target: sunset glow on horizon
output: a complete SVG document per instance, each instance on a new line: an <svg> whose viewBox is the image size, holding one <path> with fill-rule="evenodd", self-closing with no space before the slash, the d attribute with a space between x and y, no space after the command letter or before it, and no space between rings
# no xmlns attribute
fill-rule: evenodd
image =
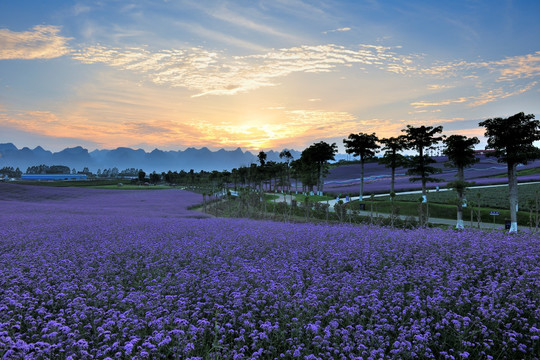
<svg viewBox="0 0 540 360"><path fill-rule="evenodd" d="M286 148L301 150L316 141L336 142L343 153L342 139L355 132L375 133L380 137L397 136L406 125L443 125L444 133L483 137L477 122L493 117L505 117L522 111L540 116L540 2L460 1L447 3L423 1L314 1L292 0L256 1L65 1L21 1L0 3L0 143L57 150L78 145L91 149L125 147L170 150L198 147L253 150L279 150Z"/></svg>

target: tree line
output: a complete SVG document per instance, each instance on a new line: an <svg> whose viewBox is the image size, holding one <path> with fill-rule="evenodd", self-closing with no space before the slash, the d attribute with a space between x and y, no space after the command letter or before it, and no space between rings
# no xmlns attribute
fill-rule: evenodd
<svg viewBox="0 0 540 360"><path fill-rule="evenodd" d="M474 148L481 141L476 137L468 137L461 135L442 136L443 126L416 126L407 125L400 136L379 139L375 133L352 133L343 142L347 153L360 158L360 186L359 197L363 200L364 178L364 166L366 161L373 159L379 150L383 151L383 155L378 161L391 169L390 196L394 197L395 171L397 167L406 167L411 182L420 182L422 191L419 221L423 225L428 217L424 210L427 206L427 182L443 181L435 177L442 170L431 165L436 161L427 153L442 141L444 148L442 153L448 158L447 165L457 169L457 179L447 184L457 192L457 228L463 228L463 212L464 192L470 184L464 180L464 169L471 166L478 161ZM284 163L266 162L266 155L262 150L258 155L259 163L226 172L214 174L214 179L220 179L227 184L232 178L235 188L238 180L244 185L256 187L262 192L266 183L270 190L274 180L274 189L280 186L282 190L291 190L291 177L301 182L303 191L313 191L315 186L318 193L322 194L324 187L324 177L328 173L329 161L334 160L338 145L320 141L306 148L299 159L293 160L289 153L283 151L280 155ZM498 117L479 122L479 126L484 128L487 141L486 150L492 150L486 155L496 157L499 163L507 163L510 213L510 232L517 232L518 195L517 190L517 166L540 158L540 150L533 143L540 140L540 121L535 119L535 115L521 112L506 118ZM400 153L406 150L416 150L416 155L407 157ZM298 191L297 183L293 188Z"/></svg>
<svg viewBox="0 0 540 360"><path fill-rule="evenodd" d="M443 126L416 126L407 125L400 136L379 139L375 133L351 133L343 142L347 153L358 157L360 162L360 201L364 196L364 166L366 161L373 160L380 150L384 154L377 160L391 170L390 196L394 196L395 172L398 167L405 167L412 182L421 182L422 196L419 221L423 225L428 215L423 211L427 200L427 183L441 181L436 176L441 170L431 165L436 161L428 153L440 142L444 144L443 155L448 157L447 165L457 168L457 179L449 184L457 193L457 228L463 228L463 203L465 189L471 185L464 180L464 169L473 165L478 160L475 156L474 146L480 143L478 138L459 135L443 136ZM102 178L133 177L132 181L157 183L161 181L179 185L210 194L231 186L235 189L239 187L258 190L261 200L263 192L278 189L289 192L315 192L322 195L324 188L324 178L329 170L329 162L336 159L337 145L319 141L303 150L299 159L294 159L289 150L285 150L280 153L281 162L268 161L265 151L260 151L258 155L258 163L223 171L188 171L153 173L147 175L144 171L133 168L118 172L118 168L98 170L97 177ZM486 150L492 150L486 155L496 157L499 162L507 164L508 177L511 232L517 232L518 195L517 190L517 165L540 158L540 151L533 143L540 140L540 121L535 119L535 115L521 112L506 118L491 118L479 123L485 130L487 141ZM41 174L46 173L70 173L69 168L61 165L49 166L41 165L28 168L27 173ZM6 169L6 173L20 176L20 170ZM412 150L417 153L413 156L405 156L401 153L406 150ZM86 173L93 176L86 168ZM294 188L291 179L295 181Z"/></svg>

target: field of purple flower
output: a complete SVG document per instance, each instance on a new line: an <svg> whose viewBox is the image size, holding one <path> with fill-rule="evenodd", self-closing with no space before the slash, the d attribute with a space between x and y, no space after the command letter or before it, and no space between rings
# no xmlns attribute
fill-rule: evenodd
<svg viewBox="0 0 540 360"><path fill-rule="evenodd" d="M279 223L241 219L215 219L185 209L200 200L200 196L178 190L132 191L20 187L0 183L0 271L0 355L5 359L36 359L59 358L84 359L173 358L194 359L540 359L540 238L491 232L460 232L429 229L408 231L368 226L361 227Z"/></svg>
<svg viewBox="0 0 540 360"><path fill-rule="evenodd" d="M342 166L332 169L325 180L325 184L324 191L333 194L358 194L360 186L360 164ZM495 178L491 176L507 173L506 164L497 162L494 157L479 156L479 162L464 170L465 180L476 182L477 185L496 184L503 184L508 183L507 177L499 178ZM375 162L365 164L364 194L377 193L385 193L389 192L391 187L390 170L382 165ZM439 182L428 182L428 187L433 189L437 186L441 187L445 187L448 182L455 181L457 172L455 168L444 167L447 157L434 157L437 162L432 165L442 170L442 173L433 175L434 177L443 180ZM416 190L421 188L421 182L410 182L409 178L406 174L407 169L401 168L396 169L395 191L403 191ZM533 169L531 168L540 167L540 160L536 160L525 165L520 165L517 170ZM540 174L519 176L519 181L536 181L540 180Z"/></svg>

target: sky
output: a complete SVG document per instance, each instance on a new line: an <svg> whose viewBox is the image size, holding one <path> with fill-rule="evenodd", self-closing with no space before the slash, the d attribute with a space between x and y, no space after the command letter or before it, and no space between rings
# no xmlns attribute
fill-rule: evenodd
<svg viewBox="0 0 540 360"><path fill-rule="evenodd" d="M301 150L317 141L335 142L343 153L343 140L351 133L375 133L379 138L397 136L408 125L443 126L444 133L479 137L485 146L484 131L477 123L492 117L506 117L522 111L540 118L540 1L459 0L453 1L375 0L237 0L159 0L32 1L0 1L0 143L11 142L20 148L40 146L55 151L80 145L90 150L123 147L170 150L206 147L211 149L278 150L285 148Z"/></svg>

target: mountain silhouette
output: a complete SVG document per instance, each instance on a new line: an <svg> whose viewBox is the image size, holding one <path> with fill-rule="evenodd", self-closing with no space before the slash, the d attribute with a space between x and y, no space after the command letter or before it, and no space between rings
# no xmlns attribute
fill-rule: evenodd
<svg viewBox="0 0 540 360"><path fill-rule="evenodd" d="M64 165L80 171L86 166L90 171L95 172L99 169L108 169L116 167L120 170L131 168L142 169L147 172L179 171L183 170L188 172L191 168L195 171L229 170L243 166L248 166L252 163L258 163L257 155L239 148L232 150L221 149L216 151L212 151L205 147L198 149L190 147L184 150L172 151L164 151L157 148L150 152L140 149L133 149L126 147L120 147L111 150L103 149L95 150L90 152L81 146L71 147L58 152L53 152L46 150L39 146L33 149L26 147L19 149L12 143L0 144L0 168L11 166L25 172L28 167L40 165ZM280 162L279 152L271 150L267 152L267 161L273 161ZM294 150L289 150L295 159L299 158L301 153Z"/></svg>

